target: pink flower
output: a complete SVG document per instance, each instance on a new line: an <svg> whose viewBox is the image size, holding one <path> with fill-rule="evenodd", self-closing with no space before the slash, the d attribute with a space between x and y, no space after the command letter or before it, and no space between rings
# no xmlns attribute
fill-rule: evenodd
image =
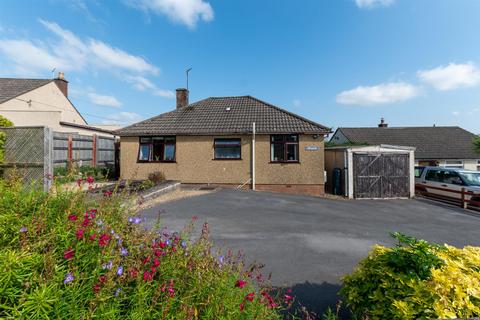
<svg viewBox="0 0 480 320"><path fill-rule="evenodd" d="M79 240L83 239L85 231L84 229L79 229L78 231L77 229L76 236L78 240Z"/></svg>
<svg viewBox="0 0 480 320"><path fill-rule="evenodd" d="M246 286L247 282L239 279L239 280L236 281L235 287L242 288Z"/></svg>
<svg viewBox="0 0 480 320"><path fill-rule="evenodd" d="M89 226L90 222L90 220L87 216L83 221L82 224L83 227L85 227Z"/></svg>
<svg viewBox="0 0 480 320"><path fill-rule="evenodd" d="M93 287L93 291L94 293L98 293L100 291L101 287L101 285L97 283L97 285L96 283Z"/></svg>
<svg viewBox="0 0 480 320"><path fill-rule="evenodd" d="M83 181L82 179L78 179L77 181L77 185L80 187Z"/></svg>
<svg viewBox="0 0 480 320"><path fill-rule="evenodd" d="M130 268L132 269L128 269L130 270L128 271L130 275L130 277L135 278L136 278L138 274L138 270L135 268Z"/></svg>
<svg viewBox="0 0 480 320"><path fill-rule="evenodd" d="M104 197L108 197L112 196L113 192L109 190L107 191L106 191L103 193Z"/></svg>
<svg viewBox="0 0 480 320"><path fill-rule="evenodd" d="M64 252L64 258L67 260L69 260L73 258L75 253L75 251L70 247L65 251Z"/></svg>
<svg viewBox="0 0 480 320"><path fill-rule="evenodd" d="M106 234L102 234L99 239L99 245L100 247L104 247L104 246L108 245L108 244L110 240L110 235Z"/></svg>
<svg viewBox="0 0 480 320"><path fill-rule="evenodd" d="M251 293L250 293L244 298L247 300L251 302L255 299L254 298L255 293L253 292Z"/></svg>
<svg viewBox="0 0 480 320"><path fill-rule="evenodd" d="M100 276L99 279L100 283L105 283L107 279L108 278L104 275Z"/></svg>
<svg viewBox="0 0 480 320"><path fill-rule="evenodd" d="M285 303L288 303L293 300L293 297L290 295L286 294L285 293L284 298Z"/></svg>
<svg viewBox="0 0 480 320"><path fill-rule="evenodd" d="M154 258L153 263L154 266L157 267L160 265L160 262L158 258Z"/></svg>
<svg viewBox="0 0 480 320"><path fill-rule="evenodd" d="M89 239L90 241L94 241L96 239L97 235L98 234L93 233L95 234L90 235Z"/></svg>
<svg viewBox="0 0 480 320"><path fill-rule="evenodd" d="M145 281L152 281L153 279L153 277L151 273L147 271L145 271L143 275L144 282Z"/></svg>
<svg viewBox="0 0 480 320"><path fill-rule="evenodd" d="M88 176L87 179L86 178L88 184L93 184L94 182L94 178L92 176Z"/></svg>
<svg viewBox="0 0 480 320"><path fill-rule="evenodd" d="M72 214L68 216L68 220L71 221L76 221L78 218L76 215Z"/></svg>
<svg viewBox="0 0 480 320"><path fill-rule="evenodd" d="M243 312L245 307L245 302L242 302L240 305L240 311Z"/></svg>

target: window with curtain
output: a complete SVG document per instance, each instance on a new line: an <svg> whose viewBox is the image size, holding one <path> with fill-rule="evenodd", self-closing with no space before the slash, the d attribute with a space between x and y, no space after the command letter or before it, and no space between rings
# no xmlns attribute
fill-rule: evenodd
<svg viewBox="0 0 480 320"><path fill-rule="evenodd" d="M140 143L138 157L139 162L175 162L176 138L173 136L158 136L156 137L140 137Z"/></svg>
<svg viewBox="0 0 480 320"><path fill-rule="evenodd" d="M299 140L298 135L292 134L285 134L281 135L271 135L271 162L299 162Z"/></svg>
<svg viewBox="0 0 480 320"><path fill-rule="evenodd" d="M237 160L241 159L241 138L219 138L214 140L214 160Z"/></svg>

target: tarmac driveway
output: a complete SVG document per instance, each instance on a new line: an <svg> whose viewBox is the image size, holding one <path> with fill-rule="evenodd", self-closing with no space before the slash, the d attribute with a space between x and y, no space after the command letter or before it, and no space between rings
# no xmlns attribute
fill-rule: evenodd
<svg viewBox="0 0 480 320"><path fill-rule="evenodd" d="M373 244L391 245L395 243L388 233L396 231L438 243L447 243L457 246L480 245L480 217L470 214L465 211L426 200L388 200L384 201L358 200L330 200L304 196L224 189L205 195L168 202L146 210L142 213L152 225L160 213L162 224L173 230L180 230L194 216L198 217L198 230L203 222L208 221L211 232L211 238L217 246L245 252L247 260L264 263L266 274L272 272L273 285L284 285L292 287L298 299L311 310L320 312L328 306L335 306L341 276L352 271L359 260L366 256Z"/></svg>

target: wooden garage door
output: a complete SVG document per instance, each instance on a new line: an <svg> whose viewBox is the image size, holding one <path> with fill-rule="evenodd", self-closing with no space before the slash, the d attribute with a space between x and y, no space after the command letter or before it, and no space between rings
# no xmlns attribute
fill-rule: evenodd
<svg viewBox="0 0 480 320"><path fill-rule="evenodd" d="M353 154L354 196L356 198L382 198L409 197L409 184L410 180L409 169L409 154L370 154Z"/></svg>

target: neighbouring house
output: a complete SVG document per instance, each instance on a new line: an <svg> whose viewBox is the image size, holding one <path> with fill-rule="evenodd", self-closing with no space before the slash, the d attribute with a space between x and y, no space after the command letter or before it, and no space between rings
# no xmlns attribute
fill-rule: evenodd
<svg viewBox="0 0 480 320"><path fill-rule="evenodd" d="M0 114L13 122L15 126L43 126L48 127L57 132L75 132L81 134L91 135L95 134L112 136L112 130L118 129L118 127L100 127L89 125L72 103L68 97L68 81L66 81L61 71L56 79L32 79L10 78L0 78Z"/></svg>
<svg viewBox="0 0 480 320"><path fill-rule="evenodd" d="M330 141L333 145L388 145L407 146L415 148L415 165L426 166L441 166L453 168L460 168L480 171L480 155L474 151L473 144L475 134L456 126L409 127L389 127L382 118L381 123L376 127L351 128L339 127L335 132Z"/></svg>
<svg viewBox="0 0 480 320"><path fill-rule="evenodd" d="M190 104L188 102L188 89L177 89L177 106L174 110L116 131L121 141L121 177L125 179L147 179L149 174L158 171L162 171L167 179L178 180L186 184L210 184L303 194L320 195L324 193L324 136L331 132L329 128L250 96L224 97L212 97Z"/></svg>

